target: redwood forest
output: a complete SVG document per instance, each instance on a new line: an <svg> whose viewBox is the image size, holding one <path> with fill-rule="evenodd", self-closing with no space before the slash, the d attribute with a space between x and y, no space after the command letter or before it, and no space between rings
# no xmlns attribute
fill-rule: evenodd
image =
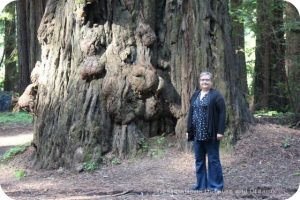
<svg viewBox="0 0 300 200"><path fill-rule="evenodd" d="M8 0L0 6L0 199L58 199L62 200L105 199L244 199L300 200L300 18L297 1L270 0ZM195 142L188 141L189 115L194 104L191 99L195 91L201 90L201 72L210 72L212 88L221 94L226 108L225 123L226 128L220 141L220 158L225 187L220 190L195 190L197 166ZM211 171L210 155L208 152L208 182Z"/></svg>

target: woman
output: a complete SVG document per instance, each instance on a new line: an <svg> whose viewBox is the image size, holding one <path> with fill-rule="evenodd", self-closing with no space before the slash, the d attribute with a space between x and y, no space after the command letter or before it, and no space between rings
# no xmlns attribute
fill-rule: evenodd
<svg viewBox="0 0 300 200"><path fill-rule="evenodd" d="M187 129L188 141L193 141L194 148L197 183L193 189L197 190L222 191L224 184L221 164L220 162L219 151L220 141L223 137L225 129L225 122L226 110L223 96L216 90L212 88L212 74L209 72L202 72L199 79L200 85L200 90L196 90L191 99L188 120ZM208 158L208 170L206 170L206 154Z"/></svg>

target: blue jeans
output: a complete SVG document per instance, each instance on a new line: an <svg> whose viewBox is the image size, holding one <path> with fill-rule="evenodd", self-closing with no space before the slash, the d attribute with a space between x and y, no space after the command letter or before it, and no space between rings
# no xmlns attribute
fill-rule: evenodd
<svg viewBox="0 0 300 200"><path fill-rule="evenodd" d="M216 191L217 190L222 190L224 186L224 184L221 164L219 154L219 150L220 142L218 141L211 141L213 140L205 141L199 141L195 140L193 143L194 145L195 161L197 182L196 189L203 190L207 189L210 190ZM206 155L207 153L208 161L208 171L206 168Z"/></svg>

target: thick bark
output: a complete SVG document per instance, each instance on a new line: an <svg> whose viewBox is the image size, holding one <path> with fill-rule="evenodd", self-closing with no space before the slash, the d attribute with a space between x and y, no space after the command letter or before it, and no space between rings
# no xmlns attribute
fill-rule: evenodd
<svg viewBox="0 0 300 200"><path fill-rule="evenodd" d="M267 109L283 111L287 108L288 100L286 97L287 93L287 84L284 62L284 56L285 52L284 43L284 33L282 29L283 25L283 0L257 0L257 41L255 69L254 88L254 106L256 110L261 109Z"/></svg>
<svg viewBox="0 0 300 200"><path fill-rule="evenodd" d="M17 55L15 51L16 47L16 33L15 28L16 30L15 17L15 11L16 3L14 2L6 6L5 11L5 12L9 13L12 17L12 19L6 19L4 24L5 28L4 47L4 53L5 57L4 61L5 67L4 90L5 91L10 91L8 92L17 91L18 73L16 62L13 57Z"/></svg>
<svg viewBox="0 0 300 200"><path fill-rule="evenodd" d="M30 82L30 73L34 67L36 62L40 59L41 52L41 48L37 38L37 32L41 19L42 19L47 0L17 0L17 18L18 16L17 23L17 29L18 41L17 39L18 47L18 63L20 74L20 83L19 89L22 93Z"/></svg>
<svg viewBox="0 0 300 200"><path fill-rule="evenodd" d="M240 80L241 84L241 90L243 94L243 95L247 96L249 92L248 93L247 78L247 72L245 54L245 44L244 37L245 39L244 29L244 25L239 18L237 10L240 9L243 2L243 0L231 0L230 3L232 12L235 13L232 17L232 38L233 44L234 54L236 58L236 65L238 66L239 72L240 75L236 78Z"/></svg>
<svg viewBox="0 0 300 200"><path fill-rule="evenodd" d="M203 70L211 70L214 74L215 85L225 96L228 109L229 138L237 137L246 121L250 119L245 100L240 91L240 82L235 78L239 76L234 60L230 31L227 2L213 0L209 3L196 0L186 0L182 1L170 0L166 1L156 0L143 1L133 0L112 1L100 0L86 2L49 0L39 31L39 40L42 45L42 60L37 97L34 141L37 147L37 165L43 168L56 168L62 165L72 167L89 160L99 161L105 153L112 152L122 157L134 155L141 146L143 139L165 133L175 133L180 141L184 140L189 99L198 84L198 75Z"/></svg>
<svg viewBox="0 0 300 200"><path fill-rule="evenodd" d="M300 42L299 44L300 38L300 19L299 14L297 10L293 5L288 3L285 10L286 18L286 24L287 28L286 35L286 65L289 87L289 93L291 105L294 112L300 113Z"/></svg>

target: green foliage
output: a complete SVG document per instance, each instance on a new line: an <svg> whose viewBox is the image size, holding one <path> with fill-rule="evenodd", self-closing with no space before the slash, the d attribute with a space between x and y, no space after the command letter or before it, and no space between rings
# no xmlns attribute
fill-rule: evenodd
<svg viewBox="0 0 300 200"><path fill-rule="evenodd" d="M166 146L167 142L166 137L165 139L164 133L163 135L157 136L154 137L147 140L143 139L140 144L141 146L140 152L138 153L146 154L152 157L155 157L163 155L165 146Z"/></svg>
<svg viewBox="0 0 300 200"><path fill-rule="evenodd" d="M12 4L16 5L16 2L13 2L9 4L9 6L7 5L5 9L0 13L0 49L3 49L4 36L5 26L5 21L11 21L15 20L15 6L11 6L10 4ZM2 55L2 52L0 55L0 59Z"/></svg>
<svg viewBox="0 0 300 200"><path fill-rule="evenodd" d="M285 26L280 29L283 31L293 31L295 32L300 31L300 22L298 21L286 21L284 25Z"/></svg>
<svg viewBox="0 0 300 200"><path fill-rule="evenodd" d="M2 91L4 87L4 77L1 76L1 74L0 74L0 91ZM1 66L0 66L1 67ZM1 73L1 72L0 73Z"/></svg>
<svg viewBox="0 0 300 200"><path fill-rule="evenodd" d="M232 8L232 5L230 9L230 14L233 19L239 21L237 22L242 23L248 28L252 31L255 32L256 28L256 9L257 1L255 0L244 0L242 4L239 6L235 8Z"/></svg>
<svg viewBox="0 0 300 200"><path fill-rule="evenodd" d="M279 115L278 111L274 111L264 110L258 110L260 111L256 111L254 115L255 116L270 116L270 117L274 116L278 116Z"/></svg>
<svg viewBox="0 0 300 200"><path fill-rule="evenodd" d="M78 4L84 4L85 2L85 0L75 0L75 3Z"/></svg>
<svg viewBox="0 0 300 200"><path fill-rule="evenodd" d="M291 145L291 139L292 141L291 137L286 137L282 145L283 148L286 149L290 147Z"/></svg>
<svg viewBox="0 0 300 200"><path fill-rule="evenodd" d="M6 21L4 20L10 21L14 20L14 16L9 12L7 12L3 11L0 15L0 21Z"/></svg>
<svg viewBox="0 0 300 200"><path fill-rule="evenodd" d="M141 149L140 150L144 153L149 151L150 146L149 142L144 139L146 138L142 138L141 142L140 143Z"/></svg>
<svg viewBox="0 0 300 200"><path fill-rule="evenodd" d="M120 165L121 164L121 160L115 157L115 158L112 159L111 164L116 165Z"/></svg>
<svg viewBox="0 0 300 200"><path fill-rule="evenodd" d="M0 113L0 123L32 123L32 115L26 112L19 112L15 113L11 112L3 112L5 113Z"/></svg>
<svg viewBox="0 0 300 200"><path fill-rule="evenodd" d="M86 162L90 162L88 161L92 160L93 155L92 154L91 152L86 152L84 155L84 161Z"/></svg>
<svg viewBox="0 0 300 200"><path fill-rule="evenodd" d="M27 149L29 145L19 145L21 146L17 146L12 148L5 152L1 159L1 161L6 161L13 158L16 155L22 153Z"/></svg>
<svg viewBox="0 0 300 200"><path fill-rule="evenodd" d="M95 162L91 161L89 162L85 162L83 163L83 167L84 171L93 172L98 169L99 165Z"/></svg>
<svg viewBox="0 0 300 200"><path fill-rule="evenodd" d="M255 112L254 116L257 117L261 116L276 117L284 117L294 115L294 113L290 112L280 112L272 110L271 110L261 109L263 110L259 110Z"/></svg>
<svg viewBox="0 0 300 200"><path fill-rule="evenodd" d="M4 61L0 63L0 90L3 90L4 74L4 66L8 65L9 64L13 65L16 71L15 76L17 76L12 78L10 74L10 80L16 80L18 75L18 70L16 66L17 60L18 60L18 56L16 44L16 33L15 29L11 27L13 23L16 19L16 2L12 2L7 5L2 13L0 13L0 61L2 61ZM10 46L10 48L14 48L10 55L6 55L3 60L2 60L5 46ZM5 31L8 31L6 30L10 30L9 34L5 35Z"/></svg>
<svg viewBox="0 0 300 200"><path fill-rule="evenodd" d="M26 171L22 169L18 170L16 170L15 172L15 176L19 181L22 177L23 179L26 175Z"/></svg>
<svg viewBox="0 0 300 200"><path fill-rule="evenodd" d="M300 176L300 171L298 171L292 174L294 176Z"/></svg>
<svg viewBox="0 0 300 200"><path fill-rule="evenodd" d="M157 148L152 148L151 150L150 148L149 155L152 157L158 157L164 154L162 153L164 152L163 149Z"/></svg>

